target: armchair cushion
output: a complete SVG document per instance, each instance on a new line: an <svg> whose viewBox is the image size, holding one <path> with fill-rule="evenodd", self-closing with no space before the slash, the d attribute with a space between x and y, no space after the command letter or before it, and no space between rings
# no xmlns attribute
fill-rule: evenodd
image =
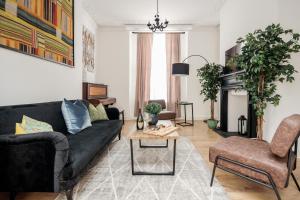
<svg viewBox="0 0 300 200"><path fill-rule="evenodd" d="M165 100L161 99L159 100L149 100L148 103L157 103L161 105L162 109L166 109L166 104Z"/></svg>
<svg viewBox="0 0 300 200"><path fill-rule="evenodd" d="M280 188L284 188L288 175L287 158L282 158L278 157L272 153L270 147L269 143L262 141L239 137L234 136L222 140L215 145L209 149L209 158L211 162L215 162L216 156L222 156L229 159L263 170L269 173L272 177L276 185ZM237 165L233 164L221 160L217 163L222 166L238 172L247 176L258 179L267 183L269 182L267 177L263 175Z"/></svg>
<svg viewBox="0 0 300 200"><path fill-rule="evenodd" d="M172 111L161 111L163 112L159 113L158 118L160 120L166 120L175 119L176 117L176 113Z"/></svg>
<svg viewBox="0 0 300 200"><path fill-rule="evenodd" d="M298 137L300 132L300 116L299 114L295 114L286 118L282 121L277 129L275 134L272 140L270 145L272 153L280 157L285 157L294 142Z"/></svg>

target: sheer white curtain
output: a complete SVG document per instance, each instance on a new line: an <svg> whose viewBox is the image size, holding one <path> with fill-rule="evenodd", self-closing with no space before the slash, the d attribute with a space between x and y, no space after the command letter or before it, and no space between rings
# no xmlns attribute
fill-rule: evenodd
<svg viewBox="0 0 300 200"><path fill-rule="evenodd" d="M167 101L167 76L166 55L166 35L164 34L153 34L153 39L152 54L151 63L150 94L150 99L154 100L159 99L163 99Z"/></svg>

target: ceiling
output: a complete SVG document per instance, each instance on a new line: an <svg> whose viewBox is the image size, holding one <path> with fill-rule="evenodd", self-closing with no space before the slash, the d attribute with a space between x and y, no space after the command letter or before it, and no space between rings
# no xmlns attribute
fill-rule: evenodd
<svg viewBox="0 0 300 200"><path fill-rule="evenodd" d="M83 0L83 6L87 11L96 21L99 25L108 26L117 26L129 24L145 24L149 21L153 22L156 11L156 0ZM159 0L159 12L162 20L166 19L170 20L170 24L180 24L203 25L219 25L219 12L226 0Z"/></svg>

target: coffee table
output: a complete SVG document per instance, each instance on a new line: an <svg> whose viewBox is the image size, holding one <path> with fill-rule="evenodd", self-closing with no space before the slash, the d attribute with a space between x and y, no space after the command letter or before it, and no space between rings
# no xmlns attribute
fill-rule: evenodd
<svg viewBox="0 0 300 200"><path fill-rule="evenodd" d="M135 131L127 136L130 141L131 160L132 174L133 175L175 175L175 170L176 150L176 141L179 137L179 135L177 131L175 131L165 136L157 136L143 133L143 131ZM168 148L169 140L173 140L174 143L173 148L173 167L172 171L168 172L153 172L139 171L135 171L134 165L134 161L133 142L134 140L139 142L139 147L142 148ZM142 145L142 140L166 140L166 145L153 145L149 146L145 145ZM172 122L168 120L164 120L166 121L159 121L158 124L162 124L167 125L172 124Z"/></svg>

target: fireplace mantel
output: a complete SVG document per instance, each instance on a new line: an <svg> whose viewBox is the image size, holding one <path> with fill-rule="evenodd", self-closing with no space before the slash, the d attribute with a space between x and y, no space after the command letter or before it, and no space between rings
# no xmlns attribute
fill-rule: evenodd
<svg viewBox="0 0 300 200"><path fill-rule="evenodd" d="M244 73L244 71L240 71L232 73L229 74L225 74L220 76L221 80L220 103L220 127L218 132L225 137L230 136L233 134L228 132L228 91L231 90L241 89L243 85L243 84L239 79L238 81L238 76ZM256 138L256 117L255 112L252 105L250 96L248 94L248 102L247 129L247 135L245 135L245 137L254 138Z"/></svg>

